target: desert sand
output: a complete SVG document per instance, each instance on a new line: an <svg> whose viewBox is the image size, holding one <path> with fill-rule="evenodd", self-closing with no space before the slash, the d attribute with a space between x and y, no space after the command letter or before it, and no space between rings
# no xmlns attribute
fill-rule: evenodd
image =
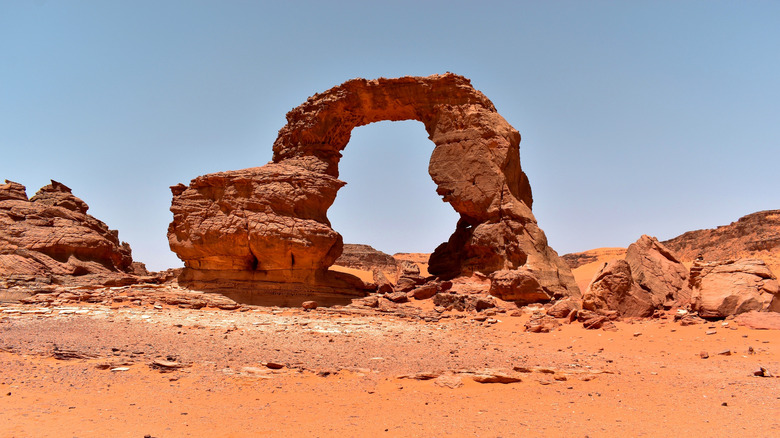
<svg viewBox="0 0 780 438"><path fill-rule="evenodd" d="M754 330L726 321L683 326L669 318L616 321L617 331L587 330L580 324L566 324L551 333L528 333L522 329L534 308L486 313L435 312L426 300L399 306L393 313L351 306L311 310L243 306L241 310L185 309L165 305L93 304L46 308L6 302L0 309L0 415L3 437L56 436L176 437L311 436L319 437L374 436L777 436L780 432L780 379L753 375L762 367L772 374L780 373L780 331ZM477 383L485 375L520 379L513 383Z"/></svg>

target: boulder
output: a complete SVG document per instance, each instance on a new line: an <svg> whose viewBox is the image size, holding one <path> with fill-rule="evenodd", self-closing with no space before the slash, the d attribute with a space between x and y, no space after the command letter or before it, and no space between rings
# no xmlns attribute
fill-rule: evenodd
<svg viewBox="0 0 780 438"><path fill-rule="evenodd" d="M440 291L440 284L437 282L430 282L417 287L408 293L409 298L415 298L413 299L422 300L431 298L435 295Z"/></svg>
<svg viewBox="0 0 780 438"><path fill-rule="evenodd" d="M545 291L532 271L522 268L512 270L502 270L494 272L490 276L491 281L490 285L489 294L506 301L513 301L521 305L539 302L547 302L553 297Z"/></svg>
<svg viewBox="0 0 780 438"><path fill-rule="evenodd" d="M649 317L660 304L659 300L651 293L641 288L633 281L631 266L624 260L615 259L605 264L595 275L583 296L582 308L593 311L604 311L615 310L620 316L631 317Z"/></svg>
<svg viewBox="0 0 780 438"><path fill-rule="evenodd" d="M692 293L691 303L693 308L702 318L717 319L752 311L767 311L780 312L780 289L777 279L771 271L762 260L750 259L739 259L722 261L695 261L691 267L690 282Z"/></svg>
<svg viewBox="0 0 780 438"><path fill-rule="evenodd" d="M637 286L653 295L655 300L666 307L670 307L676 304L685 306L690 300L690 289L688 285L688 270L667 247L662 244L654 237L644 235L628 247L625 258L630 267L632 277Z"/></svg>
<svg viewBox="0 0 780 438"><path fill-rule="evenodd" d="M435 146L429 163L429 173L437 186L437 193L461 215L454 234L431 255L428 272L444 280L480 272L484 274L523 267L532 272L547 295L558 298L581 295L569 268L549 246L531 211L532 198L529 180L520 167L519 146L520 134L499 115L492 103L465 78L451 73L440 75L371 80L355 79L314 96L287 114L287 124L281 129L273 147L273 162L262 167L206 175L172 188L174 217L168 232L170 247L186 264L179 284L230 290L240 287L254 294L279 291L278 284L294 284L297 290L320 290L349 298L357 293L326 271L343 252L342 237L331 228L326 214L343 182L338 179L338 163L353 128L382 120L421 120Z"/></svg>
<svg viewBox="0 0 780 438"><path fill-rule="evenodd" d="M116 277L112 281L123 283L132 282L133 262L129 244L119 241L117 231L109 229L108 225L86 213L89 207L84 201L73 195L71 189L56 181L40 189L32 198L28 199L24 185L8 181L0 187L0 277L25 276L39 279L54 276L63 276L57 281L66 282L75 277L98 276L89 278L98 282L109 281L109 277Z"/></svg>
<svg viewBox="0 0 780 438"><path fill-rule="evenodd" d="M556 302L546 310L547 315L557 318L566 318L574 311L579 310L580 304L568 299L564 299Z"/></svg>
<svg viewBox="0 0 780 438"><path fill-rule="evenodd" d="M774 330L780 330L780 313L776 312L771 312L749 311L738 315L734 320L736 324L753 329Z"/></svg>

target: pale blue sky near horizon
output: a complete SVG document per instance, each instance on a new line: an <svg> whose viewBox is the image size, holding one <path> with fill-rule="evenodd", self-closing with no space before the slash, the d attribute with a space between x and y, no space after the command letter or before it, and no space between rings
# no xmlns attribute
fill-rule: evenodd
<svg viewBox="0 0 780 438"><path fill-rule="evenodd" d="M24 183L30 197L52 178L65 184L90 205L89 213L120 231L120 239L131 244L134 258L155 270L182 265L166 244L171 194L168 187L206 173L258 166L270 161L272 144L289 111L313 95L355 77L376 78L453 72L465 76L495 104L500 114L522 134L521 163L534 191L534 213L551 246L560 254L607 246L626 246L645 233L665 240L690 230L724 225L755 211L780 208L777 171L780 149L780 2L770 1L516 1L272 2L250 1L0 1L0 178ZM366 243L386 252L429 252L449 237L458 218L450 206L441 202L426 169L433 146L419 121L377 123L355 129L342 158L340 178L347 182L328 215L347 243Z"/></svg>

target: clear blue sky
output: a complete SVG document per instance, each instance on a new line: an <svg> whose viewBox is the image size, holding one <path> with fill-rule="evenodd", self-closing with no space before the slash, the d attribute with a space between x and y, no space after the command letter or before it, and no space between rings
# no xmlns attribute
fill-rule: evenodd
<svg viewBox="0 0 780 438"><path fill-rule="evenodd" d="M562 254L604 246L626 246L644 233L667 239L689 230L726 224L753 211L780 208L780 1L531 1L493 2L423 1L361 2L161 1L0 1L0 176L26 185L30 196L52 178L65 184L90 205L90 213L120 232L120 238L132 244L134 258L157 270L181 264L166 244L171 195L168 187L206 173L262 165L270 160L272 144L287 112L311 95L355 77L375 78L453 72L469 77L522 135L521 162L534 190L534 212L552 247ZM426 169L432 146L419 122L384 122L356 129L342 161L341 178L346 182L328 216L347 242L368 243L386 252L431 251L455 229L456 213L438 198Z"/></svg>

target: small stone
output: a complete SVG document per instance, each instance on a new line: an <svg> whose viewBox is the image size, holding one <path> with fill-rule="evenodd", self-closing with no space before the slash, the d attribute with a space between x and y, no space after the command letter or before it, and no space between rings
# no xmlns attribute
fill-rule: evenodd
<svg viewBox="0 0 780 438"><path fill-rule="evenodd" d="M301 306L305 310L313 310L317 308L318 308L318 303L315 301L304 301Z"/></svg>
<svg viewBox="0 0 780 438"><path fill-rule="evenodd" d="M721 351L717 354L720 355L729 356L731 355L731 351L730 349L726 349L726 350Z"/></svg>
<svg viewBox="0 0 780 438"><path fill-rule="evenodd" d="M748 349L748 354L755 354L755 351L752 346L749 346Z"/></svg>
<svg viewBox="0 0 780 438"><path fill-rule="evenodd" d="M642 333L638 332L636 332L632 335L635 337L641 336Z"/></svg>
<svg viewBox="0 0 780 438"><path fill-rule="evenodd" d="M708 352L704 351L701 351L699 354L699 355L701 359L705 359L709 358L709 356Z"/></svg>
<svg viewBox="0 0 780 438"><path fill-rule="evenodd" d="M111 369L112 372L118 372L127 371L131 368L127 367L116 367Z"/></svg>
<svg viewBox="0 0 780 438"><path fill-rule="evenodd" d="M704 334L709 335L713 335L717 333L717 331L715 330L709 330Z"/></svg>
<svg viewBox="0 0 780 438"><path fill-rule="evenodd" d="M755 370L753 373L754 376L763 377L772 377L772 375L767 369L763 367L759 367L759 369Z"/></svg>
<svg viewBox="0 0 780 438"><path fill-rule="evenodd" d="M284 365L282 364L277 363L273 362L268 362L264 364L266 365L265 366L270 369L274 369L275 370L284 368Z"/></svg>

